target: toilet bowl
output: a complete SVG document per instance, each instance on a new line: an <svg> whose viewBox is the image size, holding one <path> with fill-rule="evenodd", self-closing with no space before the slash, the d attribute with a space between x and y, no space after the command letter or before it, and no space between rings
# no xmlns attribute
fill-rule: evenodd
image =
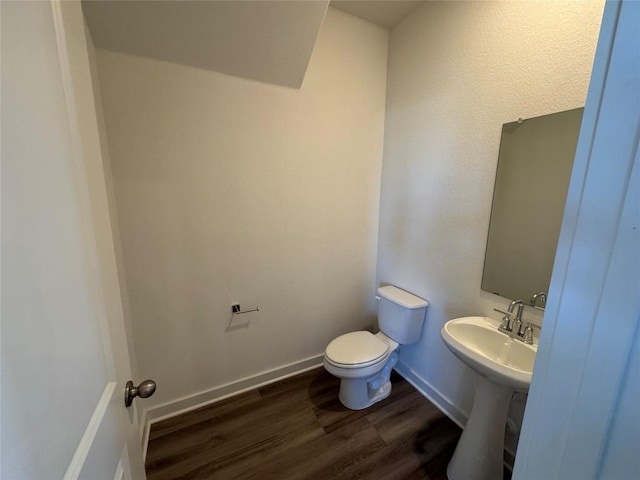
<svg viewBox="0 0 640 480"><path fill-rule="evenodd" d="M331 374L341 379L339 398L342 404L351 410L362 410L388 397L391 392L390 374L397 361L400 344L416 343L419 339L428 302L394 286L389 285L378 289L380 303L378 319L381 331L376 334L366 331L358 331L341 335L328 344L324 356L324 367Z"/></svg>
<svg viewBox="0 0 640 480"><path fill-rule="evenodd" d="M397 353L398 343L387 337L381 332L375 335L367 331L358 331L345 334L335 339L326 347L324 358L324 365L326 370L333 375L341 379L339 398L342 404L353 410L363 409L387 397L391 393L390 373L397 360Z"/></svg>

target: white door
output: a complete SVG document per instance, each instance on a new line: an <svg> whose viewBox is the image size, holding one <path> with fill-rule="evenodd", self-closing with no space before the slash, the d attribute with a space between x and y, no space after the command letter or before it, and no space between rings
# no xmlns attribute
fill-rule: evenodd
<svg viewBox="0 0 640 480"><path fill-rule="evenodd" d="M145 478L135 408L124 408L124 383L132 377L122 310L86 39L81 9L79 2L1 2L1 210L1 323L1 479L116 478Z"/></svg>
<svg viewBox="0 0 640 480"><path fill-rule="evenodd" d="M606 4L563 221L535 367L516 458L513 479L592 479L623 480L640 478L640 347L640 102L640 2L624 1Z"/></svg>

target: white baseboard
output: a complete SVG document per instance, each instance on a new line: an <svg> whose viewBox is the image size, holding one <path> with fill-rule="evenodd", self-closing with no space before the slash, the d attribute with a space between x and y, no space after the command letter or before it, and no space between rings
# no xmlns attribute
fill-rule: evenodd
<svg viewBox="0 0 640 480"><path fill-rule="evenodd" d="M220 401L225 399L305 372L323 365L323 354L314 356L232 382L218 386L190 395L176 399L143 411L141 417L141 423L143 427L142 438L143 457L146 459L150 428L152 424Z"/></svg>
<svg viewBox="0 0 640 480"><path fill-rule="evenodd" d="M404 363L399 360L394 369L409 383L448 417L459 426L463 429L468 417L468 413L464 412L455 405L450 400Z"/></svg>

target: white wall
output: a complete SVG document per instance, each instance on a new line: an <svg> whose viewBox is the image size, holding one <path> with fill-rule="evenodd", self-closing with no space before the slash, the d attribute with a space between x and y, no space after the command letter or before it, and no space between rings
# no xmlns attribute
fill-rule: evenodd
<svg viewBox="0 0 640 480"><path fill-rule="evenodd" d="M381 199L378 268L378 281L394 283L431 301L421 342L403 349L400 358L406 372L447 409L463 421L472 401L473 381L469 371L444 348L439 332L446 320L463 315L491 315L497 318L491 307L505 307L507 300L481 291L480 286L501 128L507 122L583 106L604 3L594 2L429 2L390 32L388 86ZM525 317L535 315L527 309Z"/></svg>
<svg viewBox="0 0 640 480"><path fill-rule="evenodd" d="M144 406L153 406L323 353L326 343L339 334L371 324L375 316L375 275L385 99L388 31L330 8L300 91L159 61L98 50L98 64L112 165L139 374L157 380L159 390ZM238 301L243 308L260 307L260 312L231 319L231 304Z"/></svg>
<svg viewBox="0 0 640 480"><path fill-rule="evenodd" d="M123 326L124 332L111 331L112 338L126 338L127 356L117 355L119 363L118 367L120 371L130 370L132 379L136 384L143 380L138 373L136 353L126 282L115 195L107 135L95 47L89 30L85 22L85 39L93 93L95 118L98 138L94 140L100 143L100 158L96 158L88 167L90 184L89 188L94 197L94 219L96 217L97 241L100 248L103 279L103 287L105 291L105 301L111 320L109 324L111 328ZM136 423L141 418L139 414L141 407L140 402L134 402L131 408L136 412L135 419Z"/></svg>

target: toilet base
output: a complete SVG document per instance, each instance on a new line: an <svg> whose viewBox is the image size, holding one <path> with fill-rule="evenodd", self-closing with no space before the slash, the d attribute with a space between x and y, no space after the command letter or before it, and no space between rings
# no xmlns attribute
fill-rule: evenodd
<svg viewBox="0 0 640 480"><path fill-rule="evenodd" d="M392 386L390 380L390 374L397 361L398 356L397 352L393 352L380 372L368 378L342 378L340 385L339 399L344 406L352 410L362 410L386 398L390 395Z"/></svg>
<svg viewBox="0 0 640 480"><path fill-rule="evenodd" d="M391 381L387 382L371 395L367 392L371 389L367 385L367 379L361 379L357 380L349 379L342 379L340 387L339 399L344 406L352 410L362 410L388 397L391 392Z"/></svg>

